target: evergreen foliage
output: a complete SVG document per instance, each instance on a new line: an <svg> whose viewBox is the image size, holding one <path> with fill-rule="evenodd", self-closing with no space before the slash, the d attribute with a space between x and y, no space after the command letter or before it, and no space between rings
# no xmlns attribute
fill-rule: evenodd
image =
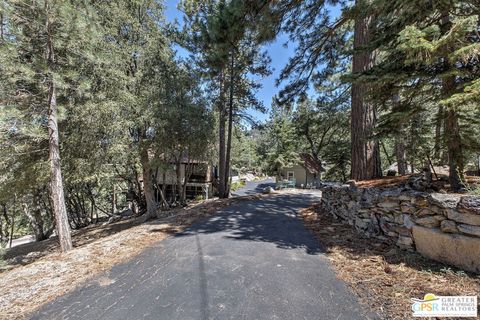
<svg viewBox="0 0 480 320"><path fill-rule="evenodd" d="M375 178L395 164L400 175L443 166L448 167L451 191L466 190L465 171L479 170L480 138L480 37L479 0L415 0L297 1L183 0L178 4L185 16L182 28L165 23L163 2L154 0L99 1L47 0L11 0L0 2L0 171L0 243L6 243L14 236L33 233L38 241L48 238L56 227L65 251L71 247L68 232L116 215L122 210L151 219L173 206L186 204L186 180L181 178L180 165L186 164L186 175L192 174L194 163L213 164L219 173L214 182L220 197L229 197L231 171L276 173L279 169L299 163L299 155L306 153L326 169L325 179L338 180ZM249 110L267 111L257 97L263 78L271 74L265 46L280 33L286 33L295 45L295 53L279 75L278 84L283 87L273 101L268 122L259 125ZM177 181L168 198L165 185L157 181L173 167ZM190 57L179 57L173 48L178 44L190 53Z"/></svg>

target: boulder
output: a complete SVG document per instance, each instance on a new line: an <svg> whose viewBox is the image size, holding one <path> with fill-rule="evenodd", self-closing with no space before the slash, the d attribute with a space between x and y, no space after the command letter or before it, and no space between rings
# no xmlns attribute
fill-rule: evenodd
<svg viewBox="0 0 480 320"><path fill-rule="evenodd" d="M400 213L395 212L394 215L394 222L401 225L404 224L404 215Z"/></svg>
<svg viewBox="0 0 480 320"><path fill-rule="evenodd" d="M416 217L423 217L428 216L435 215L435 212L433 211L429 208L425 208L418 210L415 214Z"/></svg>
<svg viewBox="0 0 480 320"><path fill-rule="evenodd" d="M358 217L356 217L354 224L356 229L361 232L368 237L370 237L375 236L379 234L379 228L377 220L373 215L370 219L362 219Z"/></svg>
<svg viewBox="0 0 480 320"><path fill-rule="evenodd" d="M412 189L418 191L425 191L430 187L430 183L428 180L428 178L423 175L419 175L421 176L411 176L408 182L408 186Z"/></svg>
<svg viewBox="0 0 480 320"><path fill-rule="evenodd" d="M450 234L444 233L437 229L432 229L419 226L414 226L412 229L416 248L419 253L428 258L461 268L468 271L480 273L480 238L470 237L458 234Z"/></svg>
<svg viewBox="0 0 480 320"><path fill-rule="evenodd" d="M449 233L458 233L458 230L457 225L454 221L450 220L445 220L441 222L440 229L441 227L442 232Z"/></svg>
<svg viewBox="0 0 480 320"><path fill-rule="evenodd" d="M478 237L480 238L480 228L479 226L475 226L463 224L459 224L458 226L458 230L463 233L469 235L473 236ZM480 260L480 257L479 258Z"/></svg>
<svg viewBox="0 0 480 320"><path fill-rule="evenodd" d="M392 177L396 176L397 172L396 170L391 169L387 171L387 176L391 176Z"/></svg>
<svg viewBox="0 0 480 320"><path fill-rule="evenodd" d="M463 198L462 196L458 204L457 209L461 212L473 214L478 215L480 216L480 197L478 196L464 196Z"/></svg>
<svg viewBox="0 0 480 320"><path fill-rule="evenodd" d="M123 218L128 218L134 215L134 213L132 209L131 208L127 208L123 210L119 213L118 214Z"/></svg>
<svg viewBox="0 0 480 320"><path fill-rule="evenodd" d="M428 200L426 196L415 196L417 197L412 197L411 202L413 204L418 207L423 208L428 207L429 203L428 204Z"/></svg>
<svg viewBox="0 0 480 320"><path fill-rule="evenodd" d="M394 198L398 199L402 191L400 188L395 188L393 189L388 189L381 192L379 196L382 198Z"/></svg>
<svg viewBox="0 0 480 320"><path fill-rule="evenodd" d="M412 220L410 215L404 214L403 216L403 220L404 220L403 224L407 229L411 229L414 225L413 221Z"/></svg>
<svg viewBox="0 0 480 320"><path fill-rule="evenodd" d="M377 203L379 195L378 190L377 190L373 188L365 188L367 189L362 189L362 191L360 199L362 207L371 207L375 204Z"/></svg>
<svg viewBox="0 0 480 320"><path fill-rule="evenodd" d="M264 194L270 194L274 192L274 189L270 186L268 186L266 187L262 190L263 195Z"/></svg>
<svg viewBox="0 0 480 320"><path fill-rule="evenodd" d="M415 212L415 207L413 206L409 203L402 202L400 205L401 212L405 213L412 214Z"/></svg>
<svg viewBox="0 0 480 320"><path fill-rule="evenodd" d="M400 235L408 236L410 233L408 228L404 226L392 223L390 223L381 218L380 217L380 222L379 222L381 230L387 235L393 237Z"/></svg>
<svg viewBox="0 0 480 320"><path fill-rule="evenodd" d="M399 236L396 243L398 247L402 248L403 249L409 250L413 249L414 242L412 238L409 236Z"/></svg>
<svg viewBox="0 0 480 320"><path fill-rule="evenodd" d="M441 223L441 221L445 220L445 217L443 216L438 215L434 216L429 216L421 218L415 220L415 223L420 225L432 228L437 227L439 227Z"/></svg>
<svg viewBox="0 0 480 320"><path fill-rule="evenodd" d="M385 220L389 222L392 222L396 224L402 225L404 222L404 218L402 213L400 212L395 211L391 211L386 213L382 212L381 211L380 216Z"/></svg>
<svg viewBox="0 0 480 320"><path fill-rule="evenodd" d="M349 201L346 205L348 209L351 209L358 206L357 202L353 201Z"/></svg>
<svg viewBox="0 0 480 320"><path fill-rule="evenodd" d="M447 211L447 215L448 219L453 220L459 223L467 224L471 225L480 226L480 215L469 213L464 212L460 212L455 209L448 209Z"/></svg>
<svg viewBox="0 0 480 320"><path fill-rule="evenodd" d="M382 217L381 219L380 217L380 227L384 234L391 237L395 237L399 235L397 231L396 230L395 225L388 222Z"/></svg>
<svg viewBox="0 0 480 320"><path fill-rule="evenodd" d="M407 201L409 202L411 198L411 195L407 192L401 192L398 196L398 200L401 201ZM402 189L401 191L403 191Z"/></svg>
<svg viewBox="0 0 480 320"><path fill-rule="evenodd" d="M386 200L388 201L379 202L377 205L378 207L391 209L394 208L399 208L399 203L398 201Z"/></svg>
<svg viewBox="0 0 480 320"><path fill-rule="evenodd" d="M438 206L442 208L456 208L460 200L461 196L453 194L431 193L429 199L430 203L434 205Z"/></svg>

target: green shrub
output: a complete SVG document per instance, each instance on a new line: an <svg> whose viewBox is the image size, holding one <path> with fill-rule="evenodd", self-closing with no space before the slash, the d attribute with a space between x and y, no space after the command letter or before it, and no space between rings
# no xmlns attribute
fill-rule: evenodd
<svg viewBox="0 0 480 320"><path fill-rule="evenodd" d="M237 182L232 182L231 186L230 187L231 191L235 191L244 186L245 186L246 183L243 181L235 181Z"/></svg>

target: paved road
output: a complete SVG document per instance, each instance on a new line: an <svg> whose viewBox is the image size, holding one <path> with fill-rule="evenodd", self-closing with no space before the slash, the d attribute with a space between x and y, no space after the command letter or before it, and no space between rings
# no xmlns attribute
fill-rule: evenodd
<svg viewBox="0 0 480 320"><path fill-rule="evenodd" d="M129 262L116 266L109 272L98 277L71 293L45 306L31 317L34 319L163 319L167 320L210 319L250 319L254 320L271 319L367 319L355 298L335 276L314 237L305 229L301 220L296 215L297 210L308 205L315 196L311 194L292 194L270 197L253 201L242 201L223 209L220 214L208 218L194 225L182 233L166 239L147 249Z"/></svg>
<svg viewBox="0 0 480 320"><path fill-rule="evenodd" d="M265 187L270 186L275 187L275 180L273 179L264 179L266 180L256 181L247 181L245 186L244 186L233 192L232 193L233 196L242 196L254 194L261 193Z"/></svg>

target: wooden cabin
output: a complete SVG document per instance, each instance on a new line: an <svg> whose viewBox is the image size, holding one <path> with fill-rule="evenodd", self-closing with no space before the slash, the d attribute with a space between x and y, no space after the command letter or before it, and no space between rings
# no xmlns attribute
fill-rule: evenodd
<svg viewBox="0 0 480 320"><path fill-rule="evenodd" d="M213 194L213 190L214 170L212 165L205 161L197 161L193 160L187 161L186 159L181 161L180 166L180 176L182 185L187 178L186 195L188 199L193 199L201 195L205 199L211 198ZM159 169L156 178L156 183L160 188L165 185L165 192L167 199L173 195L176 189L177 181L177 164L170 163L170 167L163 170Z"/></svg>

